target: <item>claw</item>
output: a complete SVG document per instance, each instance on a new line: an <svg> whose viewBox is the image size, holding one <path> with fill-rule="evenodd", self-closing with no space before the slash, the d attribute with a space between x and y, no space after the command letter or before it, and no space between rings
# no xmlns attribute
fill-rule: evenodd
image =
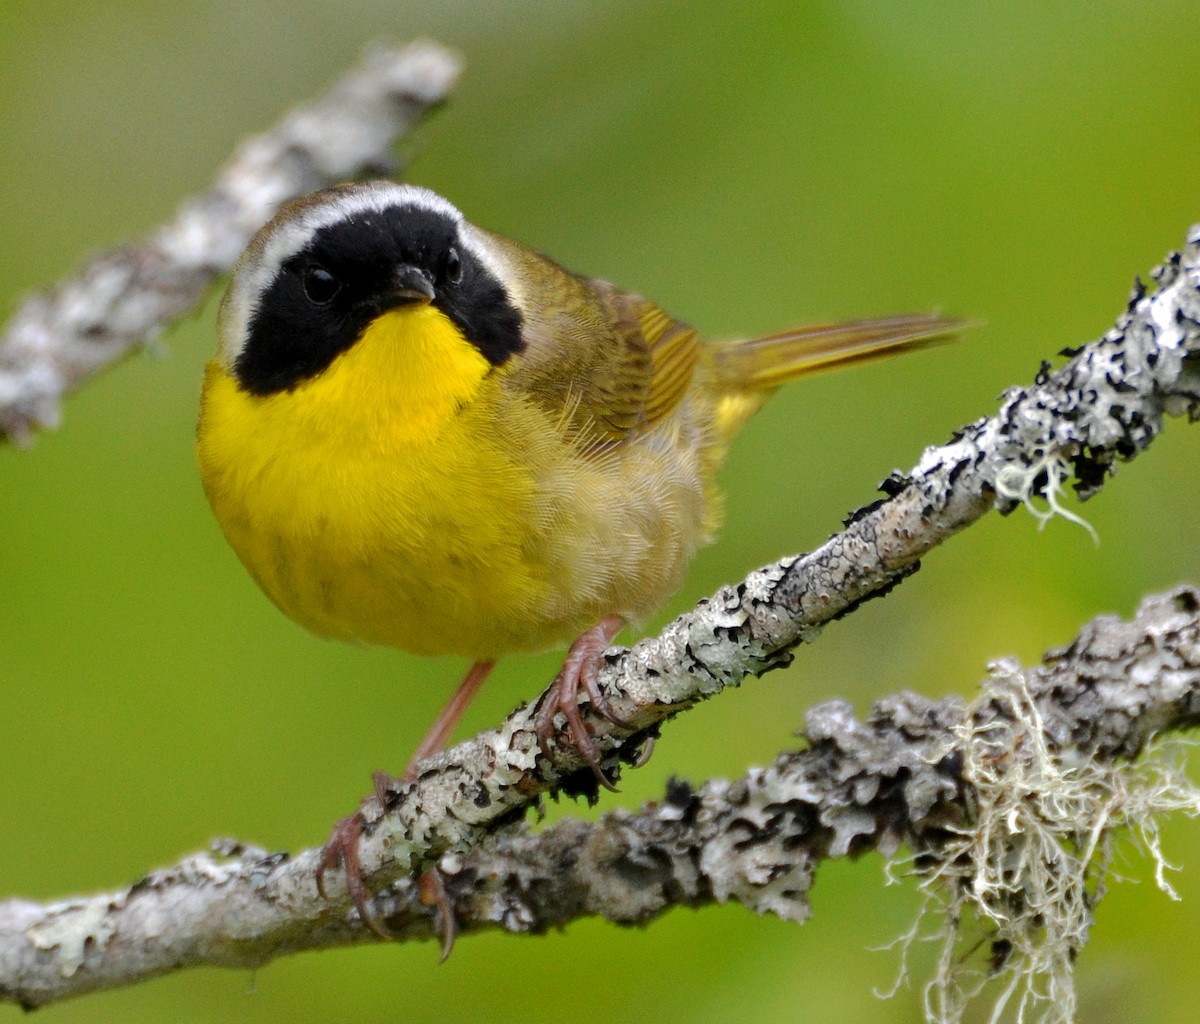
<svg viewBox="0 0 1200 1024"><path fill-rule="evenodd" d="M372 895L364 880L359 855L359 843L364 830L365 819L361 811L339 820L322 850L316 873L316 884L322 898L329 899L324 882L325 874L340 864L344 871L347 890L362 922L381 939L389 940L396 938L375 915L372 909Z"/></svg>
<svg viewBox="0 0 1200 1024"><path fill-rule="evenodd" d="M569 650L562 668L540 700L535 719L539 747L545 756L550 757L549 742L556 731L554 718L561 710L575 746L600 785L609 791L617 792L617 788L601 769L598 747L582 718L578 702L578 695L581 687L595 712L619 727L632 728L631 724L616 715L599 687L599 669L603 652L625 623L620 616L611 615L577 637Z"/></svg>
<svg viewBox="0 0 1200 1024"><path fill-rule="evenodd" d="M656 737L652 735L647 737L643 745L636 758L633 762L632 767L636 769L644 767L649 761L653 753L656 741Z"/></svg>
<svg viewBox="0 0 1200 1024"><path fill-rule="evenodd" d="M374 913L372 895L364 880L358 846L364 832L365 818L360 811L338 821L322 850L316 873L316 886L322 898L328 899L324 881L326 873L340 866L344 869L347 891L364 924L375 934L386 941L396 938ZM390 799L402 785L416 777L418 763L444 747L456 723L494 666L492 661L475 663L410 760L403 776L398 778L380 770L373 774L374 797L385 812L389 809ZM443 879L435 867L421 875L419 882L423 902L437 909L439 916L437 930L442 940L442 961L447 958L453 946L457 928Z"/></svg>
<svg viewBox="0 0 1200 1024"><path fill-rule="evenodd" d="M437 914L435 930L441 939L441 953L439 962L445 963L452 951L458 930L456 920L445 883L444 877L438 868L434 867L422 874L418 882L422 904L436 908Z"/></svg>

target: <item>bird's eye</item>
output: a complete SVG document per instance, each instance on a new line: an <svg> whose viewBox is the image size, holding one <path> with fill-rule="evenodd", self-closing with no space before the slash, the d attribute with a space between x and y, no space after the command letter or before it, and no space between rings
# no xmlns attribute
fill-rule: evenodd
<svg viewBox="0 0 1200 1024"><path fill-rule="evenodd" d="M445 277L448 282L452 284L456 284L460 282L462 278L463 268L461 259L457 249L452 247L447 254L445 268Z"/></svg>
<svg viewBox="0 0 1200 1024"><path fill-rule="evenodd" d="M340 291L342 286L336 277L323 267L319 265L314 264L306 267L302 274L302 283L305 294L309 301L316 305L324 305L330 302Z"/></svg>

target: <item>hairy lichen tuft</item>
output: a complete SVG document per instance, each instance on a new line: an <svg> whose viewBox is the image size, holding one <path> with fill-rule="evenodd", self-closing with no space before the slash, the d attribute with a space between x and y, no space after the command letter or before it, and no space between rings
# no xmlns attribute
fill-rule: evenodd
<svg viewBox="0 0 1200 1024"><path fill-rule="evenodd" d="M973 793L970 820L939 846L891 868L917 877L924 900L912 929L895 941L903 956L898 984L907 978L906 954L917 940L938 945L937 965L924 990L925 1015L930 1024L959 1024L970 1002L986 993L991 1002L990 1024L1005 1020L1043 1024L1067 1024L1075 1020L1074 964L1086 944L1097 904L1104 895L1115 837L1127 834L1154 863L1158 885L1170 898L1178 898L1165 877L1170 867L1160 847L1159 816L1176 812L1200 816L1200 792L1184 773L1179 741L1155 742L1135 761L1102 762L1071 749L1057 750L1048 742L1039 709L1017 664L1005 660L992 665L990 683L965 716L953 743L963 758L963 777Z"/></svg>

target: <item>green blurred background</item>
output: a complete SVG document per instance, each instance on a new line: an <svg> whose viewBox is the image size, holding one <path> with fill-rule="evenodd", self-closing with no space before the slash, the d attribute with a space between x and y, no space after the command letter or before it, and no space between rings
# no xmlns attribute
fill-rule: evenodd
<svg viewBox="0 0 1200 1024"><path fill-rule="evenodd" d="M152 228L209 179L237 142L331 82L371 39L433 36L462 50L468 65L458 97L420 133L411 178L445 193L478 223L527 241L573 267L642 291L713 336L773 330L796 322L936 308L987 322L958 344L783 391L746 431L724 474L730 509L722 541L701 555L672 612L764 561L817 544L894 467L912 466L924 446L993 407L1002 388L1031 380L1041 358L1103 332L1122 307L1134 274L1148 271L1200 216L1195 68L1200 65L1195 0L1142 3L794 3L617 4L224 0L108 3L7 1L0 8L0 299L5 306L72 269L86 253ZM288 850L318 843L367 789L370 769L402 765L464 666L316 641L279 615L246 578L211 519L193 469L192 439L199 374L214 345L215 298L204 311L67 402L64 426L26 451L0 449L0 753L0 894L47 898L121 884L225 834ZM902 886L885 889L879 859L823 867L814 896L815 919L801 928L730 907L675 913L641 932L585 921L549 938L474 937L439 968L432 946L386 947L294 957L254 973L198 970L47 1010L45 1021L660 1021L915 1021L920 992L875 1000L896 972L895 954L870 951L906 928L916 901ZM829 631L788 670L751 683L671 725L653 760L601 808L653 799L671 773L697 780L763 763L788 744L808 705L839 695L860 707L893 690L972 693L988 659L1011 653L1030 661L1099 612L1131 613L1142 593L1200 577L1196 539L1200 432L1176 424L1084 510L1103 542L1060 520L1039 533L1031 516L991 517L928 558L918 577ZM1180 969L1200 943L1200 825L1184 821L1165 828L1182 905L1159 894L1137 855L1119 860L1123 883L1108 896L1079 969L1082 1021L1194 1021L1200 974ZM494 721L551 677L553 656L506 660L465 722L471 731Z"/></svg>

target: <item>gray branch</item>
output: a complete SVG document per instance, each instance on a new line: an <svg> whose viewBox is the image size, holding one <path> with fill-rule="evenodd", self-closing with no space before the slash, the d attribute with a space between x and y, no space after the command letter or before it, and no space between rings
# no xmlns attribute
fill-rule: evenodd
<svg viewBox="0 0 1200 1024"><path fill-rule="evenodd" d="M825 705L808 716L811 748L733 783L675 784L659 805L638 815L616 814L594 826L570 821L531 838L518 823L549 792L596 796L594 779L564 733L546 758L538 748L532 708L523 706L501 725L427 761L416 780L364 803L363 867L390 927L400 937L429 937L430 917L413 892L412 874L436 862L445 876L464 932L493 927L533 931L597 912L617 921L644 921L672 905L732 899L800 921L807 913L806 892L819 859L904 843L928 851L962 819L977 795L955 752L965 732L1011 716L1012 696L973 707L906 696L882 702L864 725L842 704ZM785 664L828 623L898 585L930 550L992 509L1008 512L1023 502L1038 515L1064 514L1058 496L1069 483L1083 499L1099 492L1114 464L1143 450L1162 428L1164 415L1200 417L1200 230L1194 228L1184 252L1159 267L1152 296L1137 290L1112 331L1027 387L1009 390L997 415L972 423L883 485L884 498L860 510L820 549L758 569L631 649L609 650L600 680L621 726L584 711L610 774L616 775L670 717L746 678ZM376 53L319 103L291 114L277 130L243 145L217 183L150 239L99 257L76 278L24 304L0 341L0 434L19 440L57 420L60 397L194 307L260 224L290 196L390 164L391 144L453 87L457 61L429 43ZM316 851L277 855L226 842L217 857L201 853L113 893L43 906L15 899L0 905L0 997L30 1007L200 964L251 967L292 951L371 940L334 875L328 901L315 891ZM1149 602L1131 626L1100 620L1039 672L1020 676L1036 703L1047 750L1075 749L1097 760L1134 757L1151 733L1187 725L1195 716L1197 594L1188 591Z"/></svg>
<svg viewBox="0 0 1200 1024"><path fill-rule="evenodd" d="M457 56L430 42L417 42L406 47L376 47L320 100L296 109L271 131L243 142L210 189L184 204L174 219L150 237L104 252L55 288L25 299L0 338L0 437L26 443L35 429L59 424L61 399L95 374L155 339L163 330L198 306L218 277L227 272L255 232L290 198L364 174L388 174L398 169L393 146L452 92L460 69Z"/></svg>
<svg viewBox="0 0 1200 1024"><path fill-rule="evenodd" d="M865 724L836 702L812 711L807 724L813 748L732 782L672 786L662 803L637 815L617 813L594 825L568 821L533 838L518 825L527 810L549 792L595 795L595 781L565 734L542 756L530 707L519 708L503 724L425 762L417 778L389 794L384 808L372 797L364 801L363 868L389 926L399 938L431 936L429 912L415 896L412 874L436 862L443 871L464 932L490 927L535 931L590 913L621 921L644 921L672 905L732 899L800 921L807 915L806 892L819 859L905 843L928 850L964 819L975 797L957 751L965 727L1011 716L1012 695L973 707L905 695L879 703ZM1155 271L1156 292L1134 294L1113 329L1026 388L1009 389L997 414L966 426L946 445L928 448L912 471L884 482L885 498L851 515L845 528L812 553L780 560L721 590L634 648L608 651L600 681L624 727L584 712L610 772L631 761L664 721L749 676L783 665L826 624L903 581L926 552L991 509L1060 510L1058 494L1069 480L1084 499L1099 491L1116 461L1135 457L1162 429L1164 414L1200 418L1200 229L1194 229L1185 250ZM315 891L316 851L271 854L230 843L219 858L200 853L114 893L49 905L14 900L0 905L0 996L31 1007L196 964L252 967L291 951L375 940L358 920L335 873L327 901ZM1037 742L1052 751L1076 750L1096 760L1132 758L1153 733L1188 725L1196 718L1200 594L1190 590L1147 602L1132 625L1101 619L1025 679L1046 733Z"/></svg>
<svg viewBox="0 0 1200 1024"><path fill-rule="evenodd" d="M462 857L444 858L441 865L462 935L490 929L536 933L591 915L622 924L644 924L673 907L732 901L800 923L809 916L808 893L821 860L878 850L890 856L903 844L929 857L969 827L978 799L963 771L963 734L1010 721L1013 691L1027 695L1044 725L1044 741L1060 759L1074 753L1101 763L1134 757L1153 735L1193 725L1200 713L1200 589L1182 588L1145 601L1132 622L1105 616L1089 624L1068 648L1049 653L1041 666L1024 672L1000 665L973 706L954 696L935 702L909 692L877 702L864 722L842 701L819 705L807 715L808 750L782 754L773 765L734 781L714 780L699 788L672 781L663 799L635 814L619 810L592 824L570 819L534 835L523 828L503 829ZM313 852L294 858L224 842L214 856L200 853L117 892L47 905L15 900L0 904L0 996L27 1008L201 964L253 969L285 953L378 940L352 914L321 905L312 885ZM407 877L378 895L378 909L398 939L436 939L434 921Z"/></svg>

